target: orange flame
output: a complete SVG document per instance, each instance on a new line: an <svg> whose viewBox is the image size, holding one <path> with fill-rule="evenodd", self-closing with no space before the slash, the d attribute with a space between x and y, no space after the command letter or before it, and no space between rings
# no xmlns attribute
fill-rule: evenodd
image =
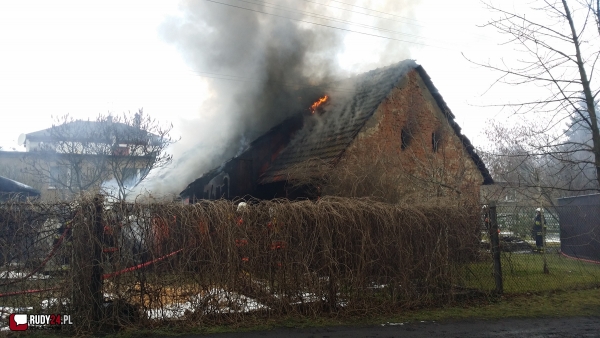
<svg viewBox="0 0 600 338"><path fill-rule="evenodd" d="M321 98L312 104L311 108L310 109L313 114L315 113L316 109L328 100L328 96L326 94L325 96Z"/></svg>

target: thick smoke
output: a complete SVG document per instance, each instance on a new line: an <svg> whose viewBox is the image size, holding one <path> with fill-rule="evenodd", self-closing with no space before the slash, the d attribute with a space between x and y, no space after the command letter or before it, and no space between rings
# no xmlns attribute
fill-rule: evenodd
<svg viewBox="0 0 600 338"><path fill-rule="evenodd" d="M352 74L340 68L338 58L344 51L347 31L286 19L281 16L380 35L402 37L380 31L369 31L361 27L310 16L305 13L317 13L324 16L415 34L411 27L398 21L397 17L388 16L384 20L385 12L409 17L416 2L403 0L375 1L346 1L348 5L338 2L296 0L260 1L214 0L224 4L203 0L182 2L180 16L167 18L160 30L163 38L178 47L186 61L199 75L208 77L211 89L210 96L199 112L178 128L183 138L171 150L174 156L174 164L149 178L142 187L156 194L177 194L195 179L245 149L251 141L293 113L307 109L315 99L324 94L318 85ZM400 42L371 37L378 46L364 45L379 56L376 61L358 65L354 71L361 72L404 59L409 57L407 45ZM367 16L356 13L366 11L353 5L378 10ZM244 10L236 7L244 7L252 10ZM349 9L344 11L332 7Z"/></svg>

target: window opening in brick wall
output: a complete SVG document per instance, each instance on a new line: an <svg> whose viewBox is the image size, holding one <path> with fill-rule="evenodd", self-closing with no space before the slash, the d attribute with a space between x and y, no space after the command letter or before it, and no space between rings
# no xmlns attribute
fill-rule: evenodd
<svg viewBox="0 0 600 338"><path fill-rule="evenodd" d="M441 139L440 133L434 132L432 134L432 148L433 152L437 152L438 151Z"/></svg>
<svg viewBox="0 0 600 338"><path fill-rule="evenodd" d="M404 129L402 129L401 132L401 149L404 150L409 146L411 139L411 134L408 130Z"/></svg>

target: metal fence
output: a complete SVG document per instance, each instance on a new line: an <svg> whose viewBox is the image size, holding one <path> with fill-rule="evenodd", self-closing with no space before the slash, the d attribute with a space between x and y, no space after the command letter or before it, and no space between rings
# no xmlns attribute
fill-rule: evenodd
<svg viewBox="0 0 600 338"><path fill-rule="evenodd" d="M483 207L482 224L482 261L471 265L465 279L465 284L480 289L508 293L518 293L573 289L600 285L600 205L575 205L570 203L552 207L540 207L513 205L488 205ZM537 210L540 210L542 231L534 228ZM536 244L536 234L541 236Z"/></svg>

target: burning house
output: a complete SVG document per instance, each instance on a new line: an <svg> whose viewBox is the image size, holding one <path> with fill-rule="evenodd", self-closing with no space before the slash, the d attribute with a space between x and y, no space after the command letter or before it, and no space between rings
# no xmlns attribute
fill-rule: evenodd
<svg viewBox="0 0 600 338"><path fill-rule="evenodd" d="M494 183L491 176L467 137L463 135L449 108L423 68L411 59L364 73L348 79L328 84L313 105L283 121L252 142L246 150L192 182L179 195L191 203L200 199L232 199L248 196L263 199L316 197L307 189L300 189L289 184L300 167L303 176L320 175L316 166L302 165L314 161L335 168L343 163L357 160L371 163L381 158L389 162L389 171L405 174L417 181L428 182L478 200L480 186Z"/></svg>

